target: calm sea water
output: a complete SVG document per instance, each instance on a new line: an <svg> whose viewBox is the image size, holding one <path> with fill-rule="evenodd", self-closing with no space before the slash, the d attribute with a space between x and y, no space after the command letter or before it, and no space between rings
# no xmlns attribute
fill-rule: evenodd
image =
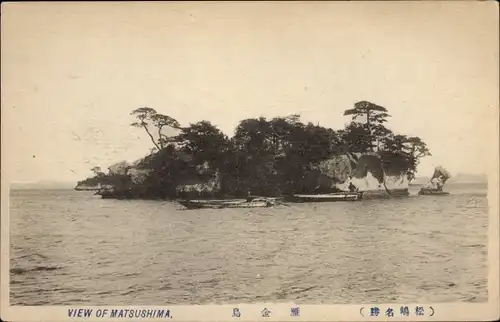
<svg viewBox="0 0 500 322"><path fill-rule="evenodd" d="M486 185L447 185L450 196L414 196L402 199L340 203L294 204L265 209L181 210L181 206L170 202L101 200L90 193L67 190L19 190L11 192L11 248L10 279L11 305L139 305L274 302L322 303L335 304L397 302L487 302L487 233L488 217Z"/></svg>

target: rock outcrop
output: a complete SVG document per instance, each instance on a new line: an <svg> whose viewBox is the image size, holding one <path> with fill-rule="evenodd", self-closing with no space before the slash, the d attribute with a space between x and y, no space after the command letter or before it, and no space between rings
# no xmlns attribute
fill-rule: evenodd
<svg viewBox="0 0 500 322"><path fill-rule="evenodd" d="M349 153L343 155L337 156L322 162L317 166L321 173L331 178L336 182L335 187L342 190L347 190L350 182L361 191L371 191L382 190L384 191L396 189L408 189L408 181L406 176L406 172L400 171L396 171L384 165L381 158L378 154L374 153L360 154L362 153Z"/></svg>

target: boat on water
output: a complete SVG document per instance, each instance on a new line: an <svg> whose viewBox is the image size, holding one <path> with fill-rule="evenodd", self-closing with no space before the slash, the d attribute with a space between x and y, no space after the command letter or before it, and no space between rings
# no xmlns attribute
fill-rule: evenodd
<svg viewBox="0 0 500 322"><path fill-rule="evenodd" d="M295 194L284 199L290 202L327 202L350 201L357 201L361 200L363 196L363 192L337 192L339 193L319 194L310 195L308 194Z"/></svg>
<svg viewBox="0 0 500 322"><path fill-rule="evenodd" d="M271 207L275 205L275 200L268 198L251 198L253 199L219 200L179 200L178 202L186 208L189 209L201 209L205 208L212 209L235 208L264 208Z"/></svg>
<svg viewBox="0 0 500 322"><path fill-rule="evenodd" d="M451 178L451 174L447 170L440 166L437 166L428 184L422 187L421 188L418 193L420 195L449 195L449 192L443 191L443 187L448 179Z"/></svg>
<svg viewBox="0 0 500 322"><path fill-rule="evenodd" d="M406 188L401 188L397 189L390 189L384 190L380 189L374 190L367 190L363 192L363 198L364 200L381 199L386 199L401 198L408 197L410 194L408 189Z"/></svg>

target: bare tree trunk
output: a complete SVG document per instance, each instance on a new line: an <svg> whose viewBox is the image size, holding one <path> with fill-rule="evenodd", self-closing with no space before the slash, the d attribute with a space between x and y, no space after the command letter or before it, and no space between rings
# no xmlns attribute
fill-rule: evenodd
<svg viewBox="0 0 500 322"><path fill-rule="evenodd" d="M149 131L146 125L143 125L144 128L146 132L149 136L152 142L158 150L159 151L161 150L157 143L155 142L154 138Z"/></svg>
<svg viewBox="0 0 500 322"><path fill-rule="evenodd" d="M382 182L383 180L383 185L386 191L389 195L389 196L393 196L392 195L389 189L387 188L385 180L386 182L386 176L385 171L383 165L381 165L382 175L383 175Z"/></svg>
<svg viewBox="0 0 500 322"><path fill-rule="evenodd" d="M366 113L367 115L367 126L370 138L370 145L374 144L373 143L371 140L371 134L372 136L370 122L369 118L370 116L370 111L368 108ZM369 150L373 151L373 146L370 146Z"/></svg>
<svg viewBox="0 0 500 322"><path fill-rule="evenodd" d="M159 145L161 148L162 150L164 147L162 140L162 136L161 131L163 126L159 126L158 129L159 141Z"/></svg>
<svg viewBox="0 0 500 322"><path fill-rule="evenodd" d="M387 187L385 181L386 180L383 180L383 184L385 189L390 196L392 196L392 195L390 191Z"/></svg>
<svg viewBox="0 0 500 322"><path fill-rule="evenodd" d="M370 116L370 110L367 110L367 123L368 129L371 133L370 124L369 118Z"/></svg>

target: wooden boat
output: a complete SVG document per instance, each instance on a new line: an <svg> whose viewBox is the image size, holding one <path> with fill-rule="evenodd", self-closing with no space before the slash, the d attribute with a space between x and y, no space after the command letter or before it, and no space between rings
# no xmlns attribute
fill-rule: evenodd
<svg viewBox="0 0 500 322"><path fill-rule="evenodd" d="M183 200L177 201L182 205L188 209L200 209L205 208L212 209L235 208L263 208L270 207L274 206L274 202L272 199L262 198L255 198L251 200L194 200Z"/></svg>
<svg viewBox="0 0 500 322"><path fill-rule="evenodd" d="M363 194L363 199L365 200L378 199L387 199L408 197L409 196L409 192L407 188L399 188L401 189L376 190L372 190L364 191Z"/></svg>
<svg viewBox="0 0 500 322"><path fill-rule="evenodd" d="M449 192L446 192L439 189L426 187L422 187L419 191L418 194L421 195L449 195Z"/></svg>
<svg viewBox="0 0 500 322"><path fill-rule="evenodd" d="M313 195L301 194L295 194L286 198L287 201L294 202L326 202L349 201L357 201L361 200L363 196L363 192L338 192L340 193L320 194Z"/></svg>

